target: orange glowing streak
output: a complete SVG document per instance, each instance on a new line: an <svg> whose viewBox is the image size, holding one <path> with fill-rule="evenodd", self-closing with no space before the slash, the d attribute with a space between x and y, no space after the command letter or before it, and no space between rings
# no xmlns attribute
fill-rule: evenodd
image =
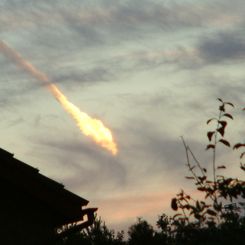
<svg viewBox="0 0 245 245"><path fill-rule="evenodd" d="M92 118L84 112L80 111L80 109L71 103L65 96L58 88L58 87L51 82L47 75L40 71L29 62L22 57L19 53L7 46L4 42L0 41L0 51L22 68L40 81L42 81L52 94L62 106L66 112L70 114L77 124L79 128L83 133L83 134L92 138L96 143L110 151L114 155L116 155L118 151L117 146L113 138L111 131L106 127L104 125L100 120Z"/></svg>
<svg viewBox="0 0 245 245"><path fill-rule="evenodd" d="M70 102L68 100L61 92L56 85L52 84L51 84L47 86L50 91L55 97L66 111L71 115L76 122L81 131L87 136L88 136L92 137L95 142L110 151L114 155L116 155L118 150L113 138L112 134L109 129L105 127L103 123L100 120L92 118L87 114L79 110L79 108L74 105Z"/></svg>

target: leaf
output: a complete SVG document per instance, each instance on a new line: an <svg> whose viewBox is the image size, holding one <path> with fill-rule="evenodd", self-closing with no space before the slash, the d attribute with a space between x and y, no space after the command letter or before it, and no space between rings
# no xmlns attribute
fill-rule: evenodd
<svg viewBox="0 0 245 245"><path fill-rule="evenodd" d="M225 112L225 107L223 103L219 108L219 110Z"/></svg>
<svg viewBox="0 0 245 245"><path fill-rule="evenodd" d="M207 209L207 213L212 216L216 216L217 213L211 209Z"/></svg>
<svg viewBox="0 0 245 245"><path fill-rule="evenodd" d="M225 104L227 104L233 107L234 107L234 104L230 102L225 102Z"/></svg>
<svg viewBox="0 0 245 245"><path fill-rule="evenodd" d="M184 177L187 179L196 179L194 177L186 176Z"/></svg>
<svg viewBox="0 0 245 245"><path fill-rule="evenodd" d="M229 147L230 147L230 144L227 140L221 139L218 141L220 142Z"/></svg>
<svg viewBox="0 0 245 245"><path fill-rule="evenodd" d="M244 152L240 155L240 159L242 159L245 154L245 152Z"/></svg>
<svg viewBox="0 0 245 245"><path fill-rule="evenodd" d="M245 144L238 143L234 145L233 150L236 149L240 148L241 147L245 147Z"/></svg>
<svg viewBox="0 0 245 245"><path fill-rule="evenodd" d="M207 144L206 150L211 149L209 148L215 149L215 145L213 144L209 144L208 146Z"/></svg>
<svg viewBox="0 0 245 245"><path fill-rule="evenodd" d="M198 179L203 183L203 181L205 181L207 177L205 176L200 177L199 175Z"/></svg>
<svg viewBox="0 0 245 245"><path fill-rule="evenodd" d="M245 165L241 163L240 164L240 168L245 171Z"/></svg>
<svg viewBox="0 0 245 245"><path fill-rule="evenodd" d="M197 210L201 211L201 207L199 201L196 201L196 206Z"/></svg>
<svg viewBox="0 0 245 245"><path fill-rule="evenodd" d="M201 205L202 203L202 206L206 207L204 206L211 206L209 205L205 205L207 204L203 201L200 201Z"/></svg>
<svg viewBox="0 0 245 245"><path fill-rule="evenodd" d="M223 114L223 116L227 117L233 120L233 116L231 114L227 113Z"/></svg>
<svg viewBox="0 0 245 245"><path fill-rule="evenodd" d="M214 136L215 131L209 131L207 134L207 136L210 142L212 139L213 134Z"/></svg>
<svg viewBox="0 0 245 245"><path fill-rule="evenodd" d="M209 124L211 121L216 120L218 120L216 118L212 118L206 121L208 122L205 123Z"/></svg>
<svg viewBox="0 0 245 245"><path fill-rule="evenodd" d="M211 194L210 193L206 193L205 198L206 200Z"/></svg>
<svg viewBox="0 0 245 245"><path fill-rule="evenodd" d="M176 195L182 197L183 197L184 193L185 192L181 189L180 193Z"/></svg>
<svg viewBox="0 0 245 245"><path fill-rule="evenodd" d="M179 213L178 213L174 215L173 218L174 219L177 217L183 215Z"/></svg>
<svg viewBox="0 0 245 245"><path fill-rule="evenodd" d="M225 128L227 126L227 122L222 120L219 120L218 123L220 123L223 128Z"/></svg>
<svg viewBox="0 0 245 245"><path fill-rule="evenodd" d="M171 202L171 208L175 211L179 210L178 209L177 200L176 198L173 198Z"/></svg>
<svg viewBox="0 0 245 245"><path fill-rule="evenodd" d="M218 169L226 169L226 166L222 165L221 165L216 168Z"/></svg>
<svg viewBox="0 0 245 245"><path fill-rule="evenodd" d="M226 185L228 185L234 180L232 178L228 178L226 179L225 179L223 183Z"/></svg>
<svg viewBox="0 0 245 245"><path fill-rule="evenodd" d="M219 205L217 202L214 202L213 206L216 211L221 211L222 209L222 204L220 201Z"/></svg>
<svg viewBox="0 0 245 245"><path fill-rule="evenodd" d="M224 130L224 127L221 127L217 129L217 130L223 138L225 132Z"/></svg>
<svg viewBox="0 0 245 245"><path fill-rule="evenodd" d="M190 205L188 204L185 205L181 208L189 210L190 209Z"/></svg>
<svg viewBox="0 0 245 245"><path fill-rule="evenodd" d="M199 214L197 212L196 214L195 212L194 217L199 220L200 219L203 217Z"/></svg>

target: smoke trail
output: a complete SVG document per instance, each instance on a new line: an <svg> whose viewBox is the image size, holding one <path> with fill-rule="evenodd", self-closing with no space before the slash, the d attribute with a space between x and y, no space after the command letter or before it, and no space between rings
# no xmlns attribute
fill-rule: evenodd
<svg viewBox="0 0 245 245"><path fill-rule="evenodd" d="M35 68L31 63L21 57L21 55L16 51L12 49L8 46L2 41L0 41L0 51L7 57L21 67L27 72L32 74L35 78L45 83L45 85L49 85L51 82L50 83L48 76L43 73Z"/></svg>
<svg viewBox="0 0 245 245"><path fill-rule="evenodd" d="M6 44L2 41L0 41L0 51L7 57L27 72L40 81L44 83L44 84L52 94L58 101L61 104L65 111L69 113L75 121L78 126L84 135L91 137L96 143L110 151L114 155L116 155L118 151L117 146L113 138L111 131L107 128L104 125L100 120L92 118L87 114L79 110L79 108L72 104L58 88L58 87L51 82L47 75L40 71L29 62L22 57L18 52L12 49Z"/></svg>

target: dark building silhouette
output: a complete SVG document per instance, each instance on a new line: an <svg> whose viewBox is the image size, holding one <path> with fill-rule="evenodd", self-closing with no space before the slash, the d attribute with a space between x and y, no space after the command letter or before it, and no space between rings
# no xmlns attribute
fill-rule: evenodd
<svg viewBox="0 0 245 245"><path fill-rule="evenodd" d="M39 170L32 167L14 158L12 154L0 148L0 233L0 244L9 245L41 245L52 244L57 235L55 230L63 225L81 221L87 216L87 220L72 228L74 229L82 229L92 224L94 219L94 212L97 210L92 208L82 209L82 207L87 205L88 201L80 197L65 189L63 185L54 181L39 173Z"/></svg>

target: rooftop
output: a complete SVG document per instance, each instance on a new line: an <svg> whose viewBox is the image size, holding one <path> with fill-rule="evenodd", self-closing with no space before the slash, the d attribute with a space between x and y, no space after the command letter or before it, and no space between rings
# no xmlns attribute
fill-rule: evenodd
<svg viewBox="0 0 245 245"><path fill-rule="evenodd" d="M15 155L0 148L0 178L6 183L12 186L16 186L16 190L20 190L32 198L39 201L42 205L51 210L53 210L58 214L59 220L60 225L74 222L82 220L84 214L82 210L82 206L86 206L88 204L88 200L84 199L64 188L64 185L61 184L41 174L39 170L19 160L14 158Z"/></svg>

